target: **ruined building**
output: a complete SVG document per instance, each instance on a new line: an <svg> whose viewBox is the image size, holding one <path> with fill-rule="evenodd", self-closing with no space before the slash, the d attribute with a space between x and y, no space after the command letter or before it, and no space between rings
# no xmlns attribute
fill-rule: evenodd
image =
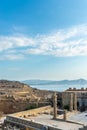
<svg viewBox="0 0 87 130"><path fill-rule="evenodd" d="M80 89L72 88L74 89L70 88L68 89L62 93L62 104L63 108L68 108L70 111L75 110L83 111L87 110L87 89L82 88Z"/></svg>

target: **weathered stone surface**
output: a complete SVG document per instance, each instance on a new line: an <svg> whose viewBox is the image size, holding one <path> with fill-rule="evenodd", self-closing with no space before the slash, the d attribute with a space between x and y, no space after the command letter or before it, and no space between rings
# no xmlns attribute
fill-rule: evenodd
<svg viewBox="0 0 87 130"><path fill-rule="evenodd" d="M10 81L4 80L0 80L0 111L4 112L6 114L10 114L16 112L22 111L27 109L31 106L35 106L33 107L37 106L35 107L45 106L49 104L49 100L48 100L51 96L52 98L52 92L43 90L39 90L31 87L27 85L17 81Z"/></svg>
<svg viewBox="0 0 87 130"><path fill-rule="evenodd" d="M74 110L77 111L77 95L78 94L74 93Z"/></svg>
<svg viewBox="0 0 87 130"><path fill-rule="evenodd" d="M56 119L57 117L57 98L56 91L53 95L53 103L54 115L53 119Z"/></svg>
<svg viewBox="0 0 87 130"><path fill-rule="evenodd" d="M70 93L70 110L72 113L73 109L73 93Z"/></svg>

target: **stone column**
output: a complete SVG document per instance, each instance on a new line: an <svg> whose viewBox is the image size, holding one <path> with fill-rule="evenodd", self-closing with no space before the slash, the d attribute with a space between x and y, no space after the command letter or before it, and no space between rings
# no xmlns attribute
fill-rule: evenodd
<svg viewBox="0 0 87 130"><path fill-rule="evenodd" d="M64 111L63 118L65 122L67 119L67 111L65 109Z"/></svg>
<svg viewBox="0 0 87 130"><path fill-rule="evenodd" d="M53 112L54 114L53 119L56 119L57 117L57 97L56 92L54 92L53 97Z"/></svg>
<svg viewBox="0 0 87 130"><path fill-rule="evenodd" d="M70 110L72 113L73 109L73 93L70 93Z"/></svg>
<svg viewBox="0 0 87 130"><path fill-rule="evenodd" d="M74 110L77 111L77 95L78 94L74 93Z"/></svg>

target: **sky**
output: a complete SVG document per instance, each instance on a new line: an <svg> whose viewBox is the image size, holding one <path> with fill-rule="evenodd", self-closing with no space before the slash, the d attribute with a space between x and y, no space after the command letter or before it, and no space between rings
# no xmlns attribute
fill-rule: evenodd
<svg viewBox="0 0 87 130"><path fill-rule="evenodd" d="M87 79L87 0L0 0L0 79L19 80L37 79L52 80L75 79L77 79L82 78Z"/></svg>

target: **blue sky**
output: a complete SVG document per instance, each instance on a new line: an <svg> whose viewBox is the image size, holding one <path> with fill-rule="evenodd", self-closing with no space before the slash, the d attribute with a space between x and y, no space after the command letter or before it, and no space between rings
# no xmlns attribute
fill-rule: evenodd
<svg viewBox="0 0 87 130"><path fill-rule="evenodd" d="M20 80L31 79L48 79L52 80L73 79L83 78L87 79L87 23L87 0L31 0L0 0L0 79Z"/></svg>

